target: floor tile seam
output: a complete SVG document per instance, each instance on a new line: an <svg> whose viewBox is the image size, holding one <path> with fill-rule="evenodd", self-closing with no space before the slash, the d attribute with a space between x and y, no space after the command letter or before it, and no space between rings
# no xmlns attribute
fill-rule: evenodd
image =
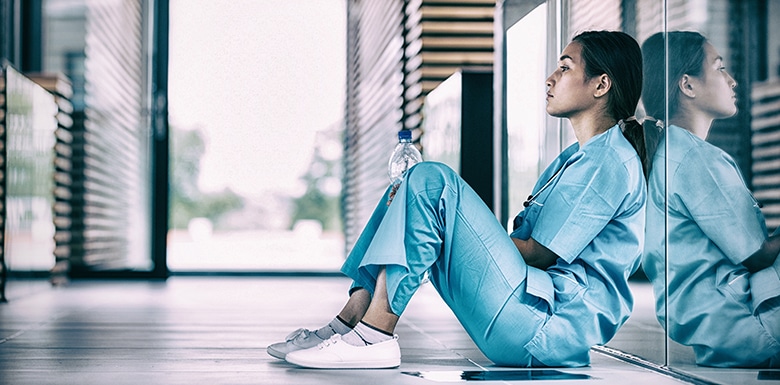
<svg viewBox="0 0 780 385"><path fill-rule="evenodd" d="M6 337L0 338L0 345L10 341L19 337L30 331L42 328L43 327L54 322L70 313L71 312L61 312L61 313L53 315L46 319L38 322L32 323L28 326L21 329Z"/></svg>
<svg viewBox="0 0 780 385"><path fill-rule="evenodd" d="M95 304L91 306L83 308L65 310L61 310L46 318L37 322L33 322L8 336L0 338L0 345L1 345L17 338L31 331L42 328L68 316L82 312L91 312L103 305L104 304ZM56 291L51 291L47 293L56 293Z"/></svg>
<svg viewBox="0 0 780 385"><path fill-rule="evenodd" d="M598 345L591 348L591 350L608 357L624 362L629 365L631 365L683 382L696 385L718 385L718 384L677 371L667 366L654 363L632 354L621 351L621 350L602 345Z"/></svg>

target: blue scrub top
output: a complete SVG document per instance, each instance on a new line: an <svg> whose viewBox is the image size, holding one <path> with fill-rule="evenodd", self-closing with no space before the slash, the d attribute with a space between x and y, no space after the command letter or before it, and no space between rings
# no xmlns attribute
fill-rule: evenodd
<svg viewBox="0 0 780 385"><path fill-rule="evenodd" d="M530 353L543 362L554 362L575 366L589 363L588 350L592 345L607 343L629 316L634 302L626 279L637 269L644 240L646 185L639 158L617 125L607 131L590 139L582 148L576 143L566 149L542 174L533 191L537 196L515 219L516 228L510 236L522 239L532 238L558 255L557 263L545 271L528 267L527 292L547 301L552 314L541 330L526 346Z"/></svg>
<svg viewBox="0 0 780 385"><path fill-rule="evenodd" d="M663 326L666 313L664 296L668 294L668 334L674 341L693 347L697 364L712 366L746 366L761 365L780 352L780 345L764 328L754 311L767 296L751 293L751 285L765 293L780 291L780 281L774 271L751 276L741 263L758 250L767 237L765 221L758 204L748 189L734 160L725 152L679 127L669 126L653 161L654 166L649 179L649 199L647 211L646 248L643 258L643 268L653 284L658 319ZM665 256L664 245L668 231L669 282L665 281ZM665 169L668 170L668 201L665 196ZM664 220L668 222L668 230L664 231ZM668 139L668 157L665 146ZM665 201L668 212L665 217Z"/></svg>

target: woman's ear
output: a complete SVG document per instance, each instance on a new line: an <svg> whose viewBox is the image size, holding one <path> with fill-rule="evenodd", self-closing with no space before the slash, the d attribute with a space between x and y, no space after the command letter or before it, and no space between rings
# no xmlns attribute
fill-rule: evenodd
<svg viewBox="0 0 780 385"><path fill-rule="evenodd" d="M687 96L691 98L695 98L695 93L694 89L693 82L690 76L685 74L679 79L678 86L682 94Z"/></svg>
<svg viewBox="0 0 780 385"><path fill-rule="evenodd" d="M596 89L594 93L594 97L599 98L607 94L607 93L611 88L611 80L607 74L603 74L599 76L598 75L597 80Z"/></svg>

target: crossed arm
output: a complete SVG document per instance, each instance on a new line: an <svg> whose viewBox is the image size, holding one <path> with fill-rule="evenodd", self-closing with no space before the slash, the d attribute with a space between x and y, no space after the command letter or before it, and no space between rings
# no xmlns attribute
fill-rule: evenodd
<svg viewBox="0 0 780 385"><path fill-rule="evenodd" d="M751 273L761 270L772 265L780 253L780 232L776 232L764 242L760 249L744 261L743 264Z"/></svg>
<svg viewBox="0 0 780 385"><path fill-rule="evenodd" d="M524 240L516 238L511 238L520 252L527 264L540 269L545 270L554 264L559 257L558 255L533 239Z"/></svg>

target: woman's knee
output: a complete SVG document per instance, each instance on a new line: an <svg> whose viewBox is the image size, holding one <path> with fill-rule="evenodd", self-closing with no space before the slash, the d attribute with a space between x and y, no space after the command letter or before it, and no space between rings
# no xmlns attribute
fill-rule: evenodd
<svg viewBox="0 0 780 385"><path fill-rule="evenodd" d="M408 171L407 180L410 186L417 185L421 183L428 185L436 181L441 181L444 185L460 178L456 171L455 171L447 165L439 162L429 161L418 163Z"/></svg>

